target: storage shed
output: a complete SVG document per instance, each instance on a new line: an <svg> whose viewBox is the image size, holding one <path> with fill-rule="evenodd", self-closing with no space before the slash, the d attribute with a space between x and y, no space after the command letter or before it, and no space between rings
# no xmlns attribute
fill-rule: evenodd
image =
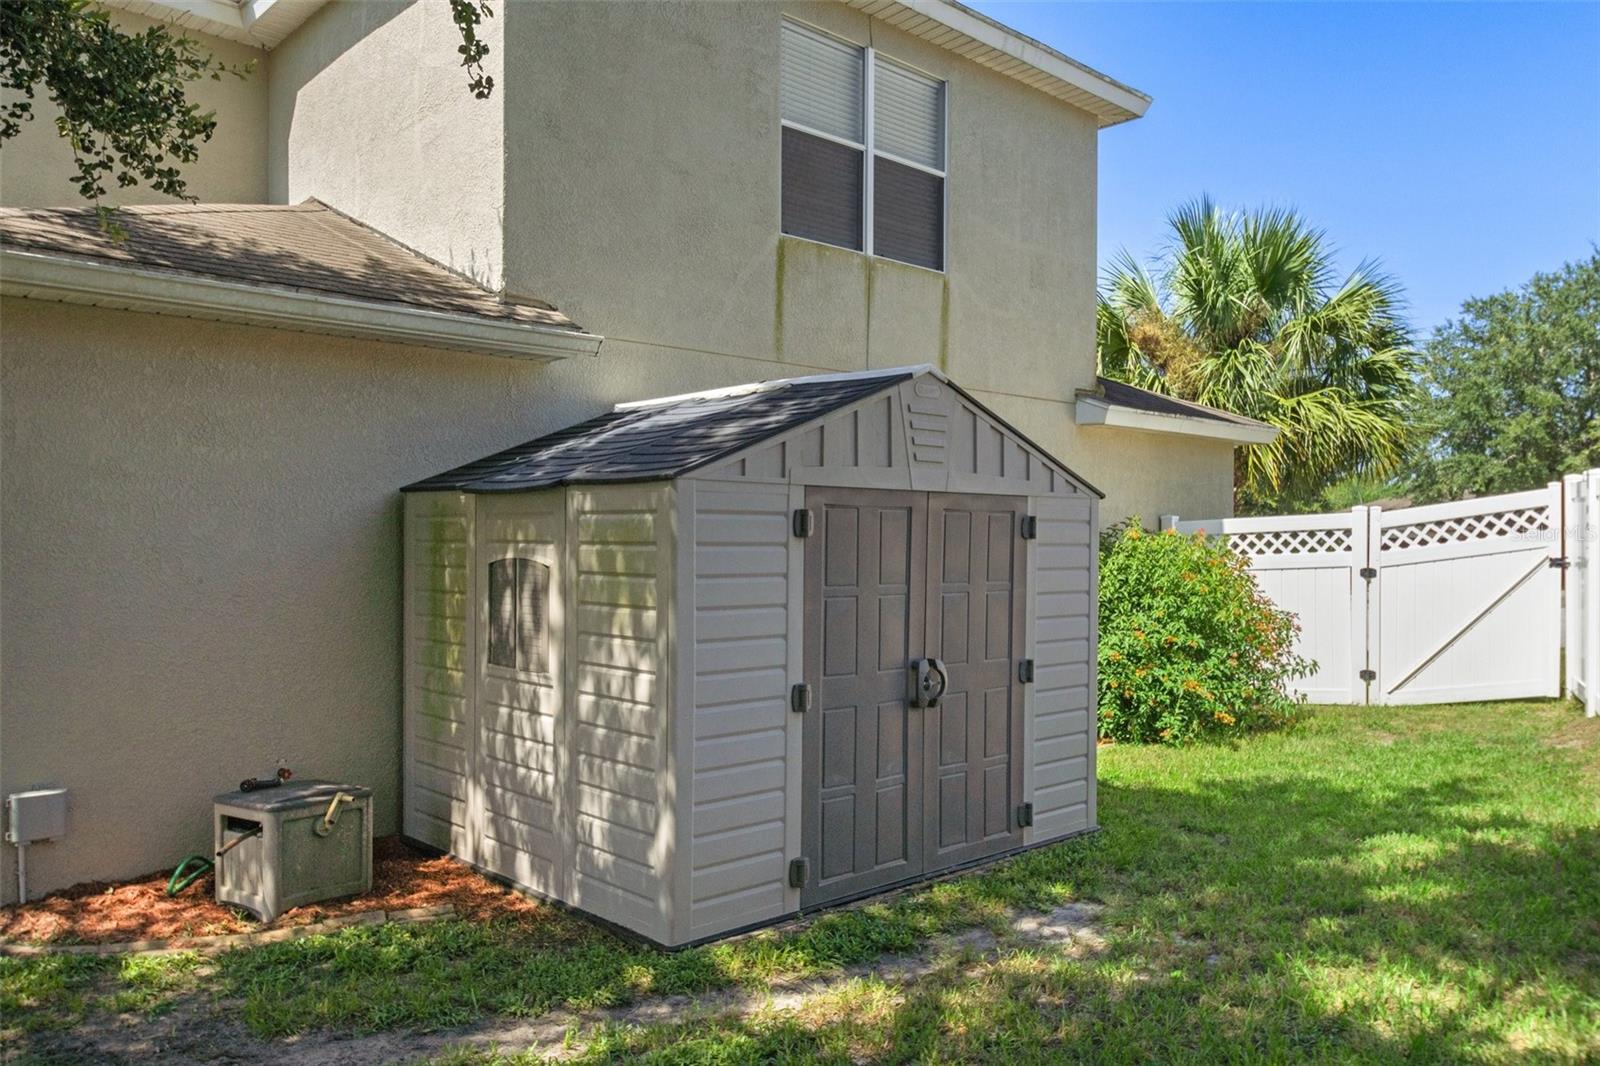
<svg viewBox="0 0 1600 1066"><path fill-rule="evenodd" d="M693 943L1095 828L1093 697L1098 492L930 366L791 379L635 403L405 489L404 832L487 871L666 945Z"/></svg>

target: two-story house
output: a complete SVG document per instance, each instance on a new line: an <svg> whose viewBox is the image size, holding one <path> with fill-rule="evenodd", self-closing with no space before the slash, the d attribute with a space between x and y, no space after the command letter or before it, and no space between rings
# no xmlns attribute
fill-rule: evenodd
<svg viewBox="0 0 1600 1066"><path fill-rule="evenodd" d="M53 784L71 790L68 834L29 851L29 893L160 868L205 844L210 795L279 764L374 785L379 833L398 829L401 749L401 487L633 400L775 378L930 364L1106 493L1103 516L1228 513L1234 449L1271 433L1257 424L1096 381L1094 348L1097 142L1101 129L1140 117L1148 97L950 0L848 0L842 3L504 3L485 26L494 96L469 96L442 1L111 0L123 23L176 22L229 62L255 61L252 75L193 87L219 119L218 134L186 175L200 203L125 208L126 243L107 241L66 180L68 153L44 113L5 149L0 199L3 460L0 464L0 794ZM4 862L0 899L17 898L15 867Z"/></svg>

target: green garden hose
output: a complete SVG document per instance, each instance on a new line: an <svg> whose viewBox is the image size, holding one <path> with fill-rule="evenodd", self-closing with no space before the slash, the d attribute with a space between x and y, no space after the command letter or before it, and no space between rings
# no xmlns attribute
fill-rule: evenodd
<svg viewBox="0 0 1600 1066"><path fill-rule="evenodd" d="M183 891L215 866L214 860L207 855L194 854L187 857L180 862L169 879L166 891L167 896L175 896ZM262 827L258 825L253 828L235 837L215 853L215 858L219 859L232 849L248 839L262 834ZM333 817L339 798L346 798L341 792L330 806L327 817ZM192 862L194 867L186 872Z"/></svg>
<svg viewBox="0 0 1600 1066"><path fill-rule="evenodd" d="M167 896L176 896L214 867L213 861L206 855L194 854L183 859L171 875L166 890ZM194 868L185 873L192 863Z"/></svg>

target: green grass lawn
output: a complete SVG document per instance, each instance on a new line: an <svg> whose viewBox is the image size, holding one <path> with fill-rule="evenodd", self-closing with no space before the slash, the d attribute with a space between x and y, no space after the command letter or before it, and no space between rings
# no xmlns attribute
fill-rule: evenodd
<svg viewBox="0 0 1600 1066"><path fill-rule="evenodd" d="M269 1037L316 1027L358 1031L452 1026L487 1016L613 1004L654 993L693 993L832 971L889 952L911 951L933 934L976 924L1002 930L1010 912L1080 899L1102 900L1106 950L1086 957L1004 938L997 954L953 956L908 989L865 978L840 983L792 1013L605 1031L582 1048L579 1061L739 1062L806 1061L1396 1061L1419 1062L1600 1061L1600 722L1584 722L1571 706L1530 703L1440 708L1320 709L1293 732L1183 749L1112 747L1100 750L1100 833L861 910L832 914L797 932L665 955L627 945L571 917L516 927L455 922L369 928L235 952L200 967L192 961L0 960L0 1017L13 1035L70 1024L91 1010L165 1010L178 995L238 999L253 1030Z"/></svg>

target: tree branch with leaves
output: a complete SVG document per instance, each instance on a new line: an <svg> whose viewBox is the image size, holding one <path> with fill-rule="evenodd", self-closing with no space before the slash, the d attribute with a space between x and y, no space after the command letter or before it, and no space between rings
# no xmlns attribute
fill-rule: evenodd
<svg viewBox="0 0 1600 1066"><path fill-rule="evenodd" d="M161 24L133 33L117 27L106 10L86 0L3 0L0 4L0 85L9 95L0 109L0 143L12 140L35 115L35 105L41 95L56 108L55 128L70 146L76 166L71 179L80 195L99 209L103 227L115 229L106 199L111 187L128 188L142 184L164 195L193 202L182 169L195 161L217 128L217 116L188 99L187 86L197 80L249 76L254 63L234 65L219 61L192 38ZM493 92L494 80L483 67L490 48L479 36L479 28L494 14L488 0L449 0L452 18L461 36L460 52L470 94L486 100Z"/></svg>
<svg viewBox="0 0 1600 1066"><path fill-rule="evenodd" d="M97 206L105 222L110 210L104 203L109 183L124 189L141 183L164 195L192 201L180 167L198 160L200 145L210 140L217 126L216 115L187 100L186 85L200 78L246 77L252 66L222 64L191 39L157 25L133 34L117 29L106 12L82 0L8 0L0 5L0 86L15 94L0 110L0 141L10 140L34 117L34 105L40 92L57 108L56 129L71 147L76 169L72 179L80 195Z"/></svg>

